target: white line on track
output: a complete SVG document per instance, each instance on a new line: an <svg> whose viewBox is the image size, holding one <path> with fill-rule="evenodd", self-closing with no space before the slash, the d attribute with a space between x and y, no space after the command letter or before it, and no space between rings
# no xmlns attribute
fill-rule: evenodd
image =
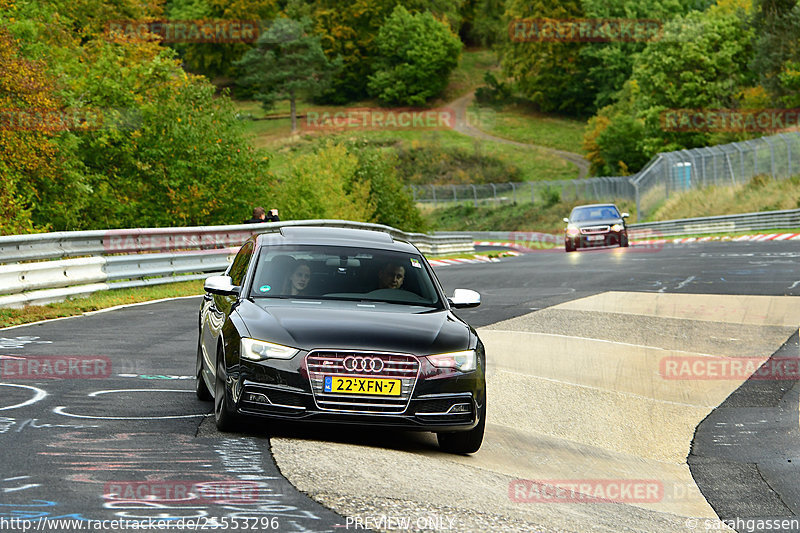
<svg viewBox="0 0 800 533"><path fill-rule="evenodd" d="M684 287L695 279L695 276L691 276L686 279L677 285L675 289L676 290L680 289Z"/></svg>

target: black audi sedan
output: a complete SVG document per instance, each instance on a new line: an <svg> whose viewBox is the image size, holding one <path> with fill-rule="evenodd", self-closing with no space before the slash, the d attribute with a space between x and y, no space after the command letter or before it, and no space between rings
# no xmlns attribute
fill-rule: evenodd
<svg viewBox="0 0 800 533"><path fill-rule="evenodd" d="M625 218L629 217L629 213L620 213L615 204L593 204L574 207L569 217L563 219L567 224L565 231L565 246L566 252L572 252L582 247L619 245L621 247L628 247L629 243Z"/></svg>
<svg viewBox="0 0 800 533"><path fill-rule="evenodd" d="M430 265L415 246L378 231L315 227L285 226L272 232L253 236L241 247L225 274L206 279L204 301L200 311L195 390L200 400L213 400L217 429L227 431L248 425L255 428L271 419L315 421L435 432L441 449L454 453L473 453L482 444L486 414L485 349L475 330L455 315L453 309L474 307L480 304L480 294L460 288L447 298Z"/></svg>

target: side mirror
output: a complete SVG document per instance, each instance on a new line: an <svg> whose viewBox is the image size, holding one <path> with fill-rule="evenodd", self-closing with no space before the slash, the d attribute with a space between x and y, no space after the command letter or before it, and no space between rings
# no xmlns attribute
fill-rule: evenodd
<svg viewBox="0 0 800 533"><path fill-rule="evenodd" d="M205 291L214 294L224 296L229 296L238 295L241 287L233 285L231 276L221 275L219 276L213 276L206 279L204 286Z"/></svg>
<svg viewBox="0 0 800 533"><path fill-rule="evenodd" d="M621 215L622 218L626 218L630 217L630 214L626 212L623 212Z"/></svg>
<svg viewBox="0 0 800 533"><path fill-rule="evenodd" d="M471 308L479 306L481 302L481 298L479 293L475 291L467 289L455 289L452 297L448 299L451 305L456 308Z"/></svg>
<svg viewBox="0 0 800 533"><path fill-rule="evenodd" d="M562 219L565 223L569 223L569 218L564 218Z"/></svg>

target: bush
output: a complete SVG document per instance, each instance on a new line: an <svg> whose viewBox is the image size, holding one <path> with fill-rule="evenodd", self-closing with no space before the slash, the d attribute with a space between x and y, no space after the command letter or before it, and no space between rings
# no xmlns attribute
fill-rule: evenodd
<svg viewBox="0 0 800 533"><path fill-rule="evenodd" d="M457 66L462 45L458 37L454 35L446 24L437 20L428 12L412 15L402 6L398 5L380 28L376 41L378 51L374 74L369 77L368 89L371 95L377 97L382 103L390 105L423 105L430 99L441 93L447 85L449 74Z"/></svg>

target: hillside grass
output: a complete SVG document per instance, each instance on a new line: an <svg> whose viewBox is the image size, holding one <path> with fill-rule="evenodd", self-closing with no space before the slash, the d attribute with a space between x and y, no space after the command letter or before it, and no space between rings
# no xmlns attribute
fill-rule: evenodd
<svg viewBox="0 0 800 533"><path fill-rule="evenodd" d="M586 125L585 121L554 115L543 114L524 104L517 103L506 105L496 110L492 120L476 126L495 136L523 143L538 145L585 155L585 151L582 145L583 136Z"/></svg>
<svg viewBox="0 0 800 533"><path fill-rule="evenodd" d="M726 215L800 208L800 175L787 179L772 179L764 175L755 177L745 184L736 186L712 187L697 189L671 195L652 215L647 217L647 221L667 220L705 216Z"/></svg>

